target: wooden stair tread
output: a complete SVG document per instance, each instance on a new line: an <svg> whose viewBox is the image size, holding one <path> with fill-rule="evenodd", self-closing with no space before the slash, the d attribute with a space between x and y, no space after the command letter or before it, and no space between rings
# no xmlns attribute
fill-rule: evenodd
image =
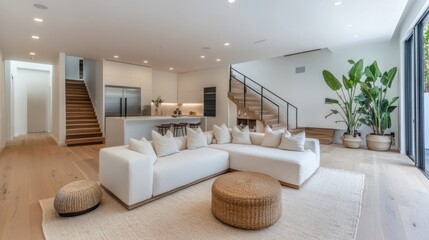
<svg viewBox="0 0 429 240"><path fill-rule="evenodd" d="M87 144L98 143L104 143L104 137L89 137L85 138L71 139L66 139L66 143L68 146L73 145Z"/></svg>
<svg viewBox="0 0 429 240"><path fill-rule="evenodd" d="M66 124L66 127L69 128L84 128L99 127L99 126L98 122L94 122L96 123L78 123Z"/></svg>

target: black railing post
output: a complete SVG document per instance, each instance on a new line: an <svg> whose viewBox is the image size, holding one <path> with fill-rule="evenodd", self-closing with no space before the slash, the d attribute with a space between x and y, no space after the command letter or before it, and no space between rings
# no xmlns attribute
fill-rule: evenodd
<svg viewBox="0 0 429 240"><path fill-rule="evenodd" d="M263 96L264 98L263 93L264 88L261 86L261 112L260 117L261 115L261 122L263 119Z"/></svg>
<svg viewBox="0 0 429 240"><path fill-rule="evenodd" d="M246 107L246 78L248 77L244 76L244 82L243 86L244 90L243 88L244 100L244 107Z"/></svg>
<svg viewBox="0 0 429 240"><path fill-rule="evenodd" d="M287 116L286 117L286 124L288 130L289 128L289 104L287 104L286 107Z"/></svg>
<svg viewBox="0 0 429 240"><path fill-rule="evenodd" d="M296 128L298 128L298 108L295 107L296 111Z"/></svg>
<svg viewBox="0 0 429 240"><path fill-rule="evenodd" d="M229 92L231 92L231 86L232 82L231 84L232 80L232 67L230 64L230 72L229 87Z"/></svg>

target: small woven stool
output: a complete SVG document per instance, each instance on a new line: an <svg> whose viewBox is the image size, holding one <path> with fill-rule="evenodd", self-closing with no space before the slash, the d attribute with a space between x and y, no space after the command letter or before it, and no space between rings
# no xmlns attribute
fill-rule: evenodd
<svg viewBox="0 0 429 240"><path fill-rule="evenodd" d="M95 209L99 206L102 194L100 186L95 182L88 180L83 180L72 182L66 185L59 190L55 197L54 203L54 207L60 216L67 217L76 216L84 214L89 212Z"/></svg>
<svg viewBox="0 0 429 240"><path fill-rule="evenodd" d="M272 225L280 219L282 212L281 184L276 179L264 174L252 172L233 172L221 176L216 179L212 186L212 211L215 217L224 223L238 228L249 229L258 229L265 228Z"/></svg>

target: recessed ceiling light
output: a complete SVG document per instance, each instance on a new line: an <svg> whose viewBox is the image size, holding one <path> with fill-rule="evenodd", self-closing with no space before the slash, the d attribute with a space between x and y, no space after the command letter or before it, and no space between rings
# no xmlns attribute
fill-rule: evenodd
<svg viewBox="0 0 429 240"><path fill-rule="evenodd" d="M43 19L39 18L34 18L35 23L36 22L38 22L42 23L43 21Z"/></svg>
<svg viewBox="0 0 429 240"><path fill-rule="evenodd" d="M228 0L229 3L234 3L236 1L234 0Z"/></svg>
<svg viewBox="0 0 429 240"><path fill-rule="evenodd" d="M33 35L32 38L35 39L39 39L39 36Z"/></svg>
<svg viewBox="0 0 429 240"><path fill-rule="evenodd" d="M338 1L333 4L336 6L338 6L342 4L342 2L340 1Z"/></svg>
<svg viewBox="0 0 429 240"><path fill-rule="evenodd" d="M224 43L224 46L230 46L230 44L231 43L228 42Z"/></svg>
<svg viewBox="0 0 429 240"><path fill-rule="evenodd" d="M201 55L200 58L204 59L206 57L203 55Z"/></svg>
<svg viewBox="0 0 429 240"><path fill-rule="evenodd" d="M346 27L350 27L349 28L353 26L352 24L347 24Z"/></svg>
<svg viewBox="0 0 429 240"><path fill-rule="evenodd" d="M120 57L116 55L112 56L116 59L118 59Z"/></svg>
<svg viewBox="0 0 429 240"><path fill-rule="evenodd" d="M174 70L174 68L172 67L170 67L169 70Z"/></svg>
<svg viewBox="0 0 429 240"><path fill-rule="evenodd" d="M48 9L48 7L47 6L42 4L37 3L32 5L35 6L33 7L44 10Z"/></svg>
<svg viewBox="0 0 429 240"><path fill-rule="evenodd" d="M146 64L149 62L146 60L142 61Z"/></svg>
<svg viewBox="0 0 429 240"><path fill-rule="evenodd" d="M37 54L33 52L30 52L29 55L34 56Z"/></svg>
<svg viewBox="0 0 429 240"><path fill-rule="evenodd" d="M353 35L353 38L356 38L361 37L357 34Z"/></svg>
<svg viewBox="0 0 429 240"><path fill-rule="evenodd" d="M220 59L216 59L217 62L220 62L222 60Z"/></svg>

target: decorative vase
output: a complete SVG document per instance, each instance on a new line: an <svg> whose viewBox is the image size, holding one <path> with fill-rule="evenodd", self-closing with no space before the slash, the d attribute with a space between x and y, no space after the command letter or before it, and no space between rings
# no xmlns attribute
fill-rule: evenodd
<svg viewBox="0 0 429 240"><path fill-rule="evenodd" d="M155 107L155 114L153 115L158 116L159 114L159 107Z"/></svg>
<svg viewBox="0 0 429 240"><path fill-rule="evenodd" d="M380 135L368 134L366 137L366 142L368 149L378 151L386 151L390 150L392 140L390 135Z"/></svg>
<svg viewBox="0 0 429 240"><path fill-rule="evenodd" d="M348 134L344 134L342 138L343 144L344 146L348 148L352 148L355 149L360 148L360 143L361 143L363 139L359 136L354 137L353 135Z"/></svg>

